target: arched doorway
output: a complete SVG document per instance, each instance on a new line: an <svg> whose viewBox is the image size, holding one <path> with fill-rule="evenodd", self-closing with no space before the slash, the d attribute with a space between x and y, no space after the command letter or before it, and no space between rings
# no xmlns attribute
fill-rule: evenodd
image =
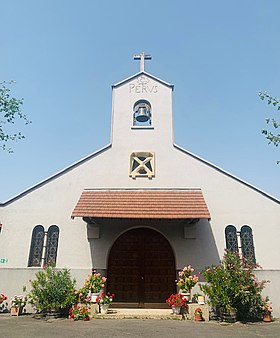
<svg viewBox="0 0 280 338"><path fill-rule="evenodd" d="M167 239L158 232L148 228L137 228L128 231L121 235L115 242L111 249L108 262L108 273L107 288L109 292L115 293L115 302L127 302L143 304L144 303L164 303L169 296L176 291L176 287L175 280L176 276L175 267L175 261L173 251Z"/></svg>

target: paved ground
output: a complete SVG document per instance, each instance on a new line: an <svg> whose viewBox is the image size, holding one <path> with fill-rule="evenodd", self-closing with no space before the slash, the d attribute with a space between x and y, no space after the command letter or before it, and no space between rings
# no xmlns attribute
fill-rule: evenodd
<svg viewBox="0 0 280 338"><path fill-rule="evenodd" d="M280 319L270 323L262 323L264 322L245 324L240 323L226 324L211 321L209 322L195 322L187 320L133 319L93 319L88 322L78 321L74 321L67 319L55 319L49 320L35 319L30 315L25 315L17 317L13 317L8 314L0 314L0 338L33 338L58 337L62 338L91 337L100 337L104 338L111 337L121 338L130 337L192 337L199 338L203 337L212 338L252 338L261 337L268 338L272 337L276 338L280 338Z"/></svg>

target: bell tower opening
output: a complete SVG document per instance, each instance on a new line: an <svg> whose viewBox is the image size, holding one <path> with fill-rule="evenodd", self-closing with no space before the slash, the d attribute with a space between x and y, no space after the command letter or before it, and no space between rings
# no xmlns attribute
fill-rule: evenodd
<svg viewBox="0 0 280 338"><path fill-rule="evenodd" d="M151 126L152 122L151 117L152 117L151 112L151 104L146 100L139 100L134 104L133 111L133 126Z"/></svg>

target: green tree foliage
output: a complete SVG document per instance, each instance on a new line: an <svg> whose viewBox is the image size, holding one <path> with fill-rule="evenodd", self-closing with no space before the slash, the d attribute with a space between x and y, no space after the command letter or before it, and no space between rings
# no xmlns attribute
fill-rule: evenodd
<svg viewBox="0 0 280 338"><path fill-rule="evenodd" d="M56 269L52 266L44 267L44 270L37 272L35 278L31 283L32 288L28 296L28 300L31 305L37 310L37 312L45 314L54 310L59 311L64 310L68 313L69 309L75 301L75 279L71 279L70 270L65 268L61 270Z"/></svg>
<svg viewBox="0 0 280 338"><path fill-rule="evenodd" d="M16 141L25 138L23 134L19 131L15 131L14 124L17 119L21 119L25 124L29 124L30 122L25 114L22 113L21 108L23 104L23 99L18 99L11 96L11 92L10 85L14 83L14 81L9 82L4 82L0 83L0 148L9 152L12 152L11 148L7 147L8 141Z"/></svg>
<svg viewBox="0 0 280 338"><path fill-rule="evenodd" d="M280 123L274 118L267 118L266 121L270 128L270 130L264 129L262 130L262 134L264 134L266 138L269 142L269 144L274 144L277 148L280 143L280 134L274 130L280 127ZM272 96L265 92L259 92L259 96L261 100L266 100L269 105L273 105L277 111L278 113L280 110L280 100L277 98L273 98ZM280 161L276 162L280 164Z"/></svg>

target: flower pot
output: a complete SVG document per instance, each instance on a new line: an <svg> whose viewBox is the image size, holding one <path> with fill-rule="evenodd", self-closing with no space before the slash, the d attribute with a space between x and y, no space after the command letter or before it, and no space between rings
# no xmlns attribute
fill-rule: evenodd
<svg viewBox="0 0 280 338"><path fill-rule="evenodd" d="M181 312L181 307L177 306L172 306L172 314L177 315L179 315Z"/></svg>
<svg viewBox="0 0 280 338"><path fill-rule="evenodd" d="M189 292L181 291L180 293L184 298L186 301L186 302L190 302L191 300L191 293Z"/></svg>
<svg viewBox="0 0 280 338"><path fill-rule="evenodd" d="M11 315L14 316L18 316L22 314L23 307L18 307L12 306L10 310Z"/></svg>
<svg viewBox="0 0 280 338"><path fill-rule="evenodd" d="M201 314L195 314L194 317L195 321L202 321L203 319Z"/></svg>
<svg viewBox="0 0 280 338"><path fill-rule="evenodd" d="M272 320L271 313L264 313L263 316L263 321L266 322L271 322Z"/></svg>
<svg viewBox="0 0 280 338"><path fill-rule="evenodd" d="M47 316L50 318L60 318L61 316L61 309L57 308L53 308L51 309L47 312Z"/></svg>
<svg viewBox="0 0 280 338"><path fill-rule="evenodd" d="M91 302L96 303L97 302L97 298L100 296L100 292L96 293L91 293Z"/></svg>
<svg viewBox="0 0 280 338"><path fill-rule="evenodd" d="M230 310L226 310L226 309L221 310L221 319L226 322L231 323L233 323L237 321L237 313L236 309L232 308Z"/></svg>
<svg viewBox="0 0 280 338"><path fill-rule="evenodd" d="M107 314L108 310L110 304L100 304L100 313L103 314Z"/></svg>

